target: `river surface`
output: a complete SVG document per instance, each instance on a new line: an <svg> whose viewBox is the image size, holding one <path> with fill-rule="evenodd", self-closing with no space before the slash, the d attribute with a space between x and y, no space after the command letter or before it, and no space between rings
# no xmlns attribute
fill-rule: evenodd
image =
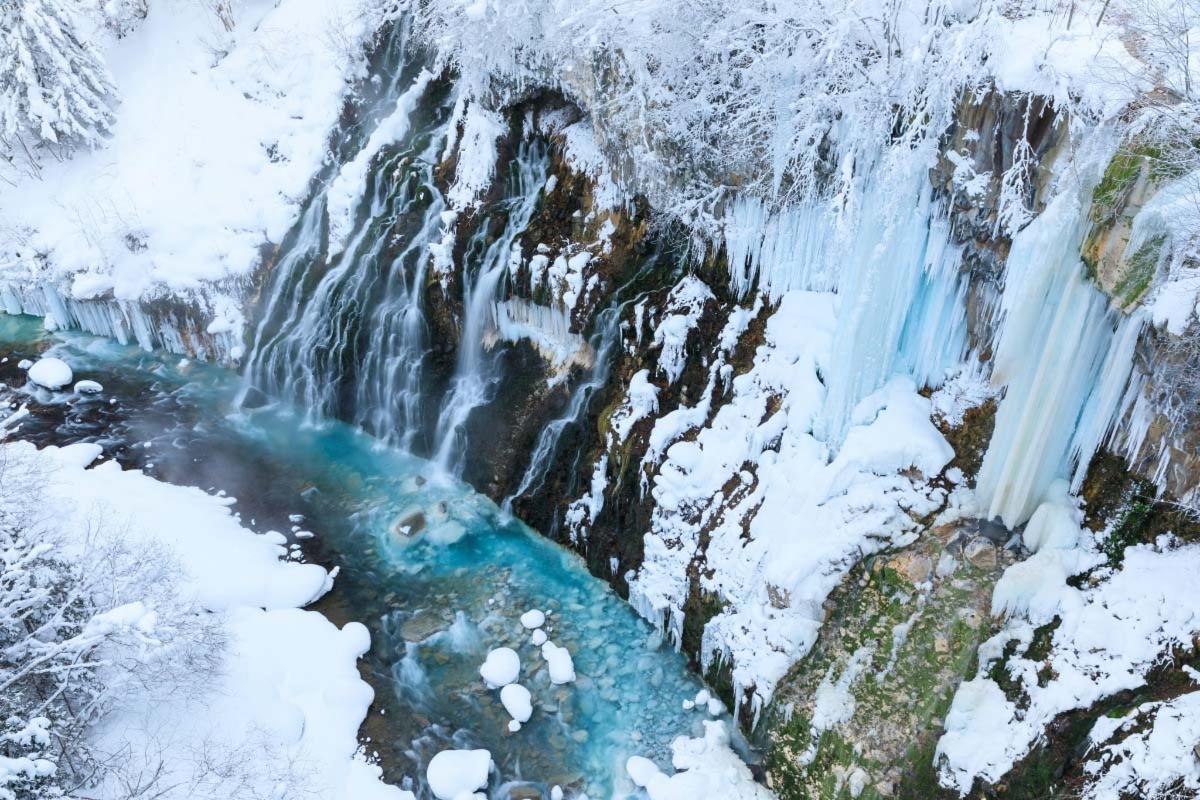
<svg viewBox="0 0 1200 800"><path fill-rule="evenodd" d="M237 376L229 371L77 334L45 333L38 318L0 316L0 374L10 401L33 401L34 413L17 435L42 444L93 441L104 445L107 455L167 481L225 492L239 499L235 507L250 528L284 531L308 559L340 568L334 591L318 605L337 623L356 618L370 628L374 643L362 666L378 697L362 732L390 781L428 795L423 779L428 758L446 747L483 747L491 750L500 775L490 789L491 798L542 798L557 783L596 798L635 796L622 768L628 755L645 754L670 771L669 744L678 734L701 735L702 711L684 711L681 704L703 687L681 658L571 552L541 537L465 485L436 477L429 462L403 454L343 424L303 425L302 416L278 407L234 412ZM489 647L513 647L522 656L522 683L534 693L535 716L514 734L496 691L487 691L477 672ZM69 362L79 378L98 379L106 390L95 398L20 388L25 379L16 362L47 350ZM572 685L552 686L543 661L517 617L534 607L548 612L548 636L571 651L579 679Z"/></svg>

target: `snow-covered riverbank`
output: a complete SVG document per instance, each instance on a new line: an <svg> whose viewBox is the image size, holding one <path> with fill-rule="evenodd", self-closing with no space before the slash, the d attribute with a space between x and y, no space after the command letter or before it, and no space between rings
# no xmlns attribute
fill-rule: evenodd
<svg viewBox="0 0 1200 800"><path fill-rule="evenodd" d="M253 534L230 511L232 499L166 483L102 459L100 446L85 444L40 449L14 440L0 446L8 490L17 486L14 475L35 476L34 497L4 497L6 503L36 502L32 527L26 532L68 565L84 571L113 570L94 581L97 614L88 629L106 628L97 678L109 687L108 709L88 736L88 747L100 760L119 762L102 784L89 790L88 797L124 798L135 784L163 797L224 798L237 791L263 797L314 797L351 800L401 800L412 795L381 783L379 770L361 754L356 734L374 695L360 677L355 663L370 645L366 628L353 622L340 630L319 613L302 609L330 588L334 577L321 567L289 559L281 534ZM204 667L159 683L156 664L182 658L197 658ZM21 768L5 762L0 779ZM121 603L105 609L105 599Z"/></svg>

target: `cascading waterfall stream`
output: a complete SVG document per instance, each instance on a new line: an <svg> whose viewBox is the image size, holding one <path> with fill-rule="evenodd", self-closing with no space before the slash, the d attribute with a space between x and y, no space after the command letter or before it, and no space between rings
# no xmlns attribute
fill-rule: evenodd
<svg viewBox="0 0 1200 800"><path fill-rule="evenodd" d="M364 147L331 179L321 183L282 249L247 361L239 401L244 405L259 394L289 399L301 407L311 423L341 416L390 443L410 449L422 430L423 367L428 348L423 296L427 284L428 248L438 237L445 204L431 174L446 133L447 113L429 72L421 71L395 102L395 109L374 131ZM332 231L347 216L352 228L339 238ZM371 160L379 160L375 169L366 169Z"/></svg>
<svg viewBox="0 0 1200 800"><path fill-rule="evenodd" d="M498 288L510 269L521 259L517 239L525 230L540 199L548 175L548 156L545 146L539 142L523 142L513 162L508 195L503 204L507 214L504 230L498 238L485 244L487 226L480 225L472 238L463 270L463 316L456 368L449 395L438 418L433 461L444 472L458 476L462 471L466 447L462 430L472 411L491 400L499 376L494 358L488 356L484 348L484 334L494 323L493 310ZM477 252L478 266L472 269L470 265Z"/></svg>
<svg viewBox="0 0 1200 800"><path fill-rule="evenodd" d="M589 343L593 353L592 368L587 379L577 384L563 413L543 428L534 447L533 453L517 487L502 503L504 513L510 513L515 500L541 487L552 464L560 440L566 428L579 422L593 396L607 384L611 372L613 348L619 343L622 317L627 308L641 300L644 293L604 308L597 316ZM632 278L614 292L614 297L620 298L626 288L638 280L648 263Z"/></svg>

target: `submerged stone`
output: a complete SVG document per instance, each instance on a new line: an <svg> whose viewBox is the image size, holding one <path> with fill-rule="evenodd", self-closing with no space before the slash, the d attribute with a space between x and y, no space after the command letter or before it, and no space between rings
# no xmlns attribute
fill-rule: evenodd
<svg viewBox="0 0 1200 800"><path fill-rule="evenodd" d="M426 527L426 519L425 515L422 511L418 510L404 515L395 521L392 526L391 531L394 536L408 538L414 537L421 533Z"/></svg>

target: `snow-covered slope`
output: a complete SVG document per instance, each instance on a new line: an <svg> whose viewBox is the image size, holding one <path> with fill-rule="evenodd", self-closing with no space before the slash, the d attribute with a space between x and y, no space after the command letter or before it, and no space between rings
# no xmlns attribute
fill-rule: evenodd
<svg viewBox="0 0 1200 800"><path fill-rule="evenodd" d="M280 241L293 222L328 151L328 137L337 122L347 87L365 69L365 43L379 23L364 1L326 3L315 0L257 0L234 4L233 28L227 30L207 4L185 0L155 0L146 19L120 40L100 28L92 35L106 43L103 51L120 97L111 138L99 149L79 151L63 162L45 158L37 172L12 170L0 188L0 282L11 296L8 304L63 317L63 312L36 295L44 288L69 300L114 299L129 304L151 299L198 304L209 333L241 333L243 319L238 290L259 262L262 246ZM65 328L76 320L57 319Z"/></svg>
<svg viewBox="0 0 1200 800"><path fill-rule="evenodd" d="M41 526L73 548L95 547L96 539L118 538L122 547L146 557L175 564L174 595L158 602L182 603L193 614L212 614L218 625L204 646L215 647L216 668L167 687L141 686L124 694L91 734L93 748L121 764L89 797L124 798L131 784L152 788L160 798L224 799L232 792L253 792L257 796L318 797L333 800L411 800L411 794L379 782L380 768L368 763L359 751L357 732L374 695L359 675L356 662L371 644L365 627L353 622L339 630L319 613L300 609L330 588L333 576L318 566L288 561L279 534L254 535L229 510L232 499L159 482L144 474L107 461L87 468L100 454L99 446L84 444L38 450L23 442L2 444L6 469L20 468L37 476L43 493ZM159 610L149 596L109 612L133 619L147 637L148 658L153 658L155 625Z"/></svg>

